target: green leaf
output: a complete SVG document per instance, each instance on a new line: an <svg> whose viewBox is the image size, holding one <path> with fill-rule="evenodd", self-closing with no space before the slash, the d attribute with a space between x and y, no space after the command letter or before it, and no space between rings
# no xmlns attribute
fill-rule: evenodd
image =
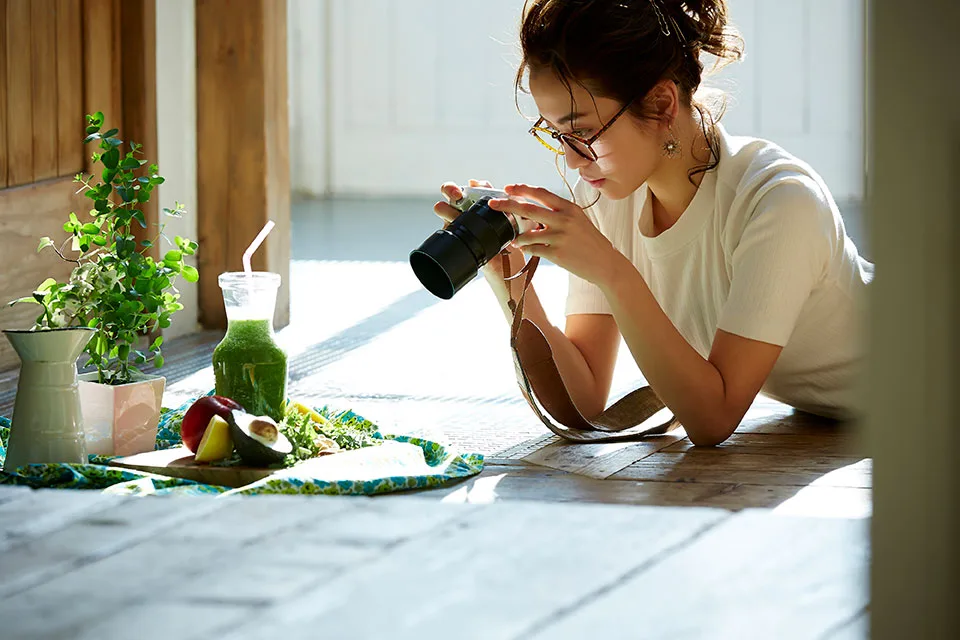
<svg viewBox="0 0 960 640"><path fill-rule="evenodd" d="M47 278L36 288L35 292L43 293L49 291L53 286L57 284L56 280L52 278Z"/></svg>
<svg viewBox="0 0 960 640"><path fill-rule="evenodd" d="M153 242L149 240L143 240L142 242L141 240L141 245L146 248L150 248L153 246Z"/></svg>
<svg viewBox="0 0 960 640"><path fill-rule="evenodd" d="M120 163L120 168L126 170L133 170L138 169L141 165L141 161L129 156Z"/></svg>
<svg viewBox="0 0 960 640"><path fill-rule="evenodd" d="M119 147L122 143L122 141L114 137L109 137L104 140L110 147L115 148Z"/></svg>
<svg viewBox="0 0 960 640"><path fill-rule="evenodd" d="M189 282L194 283L199 280L199 274L196 268L192 266L184 264L182 268L182 274L185 280Z"/></svg>
<svg viewBox="0 0 960 640"><path fill-rule="evenodd" d="M178 250L169 250L165 255L163 260L169 267L171 263L179 263L182 259L182 252Z"/></svg>
<svg viewBox="0 0 960 640"><path fill-rule="evenodd" d="M92 318L92 319L88 321L87 326L89 328L96 328L99 322L99 318Z"/></svg>
<svg viewBox="0 0 960 640"><path fill-rule="evenodd" d="M37 251L38 252L42 251L45 247L55 246L52 240L48 237L43 237L40 241Z"/></svg>
<svg viewBox="0 0 960 640"><path fill-rule="evenodd" d="M37 304L42 304L38 300L31 296L29 297L22 297L11 301L7 303L7 306L12 306L16 304L21 303L27 302Z"/></svg>
<svg viewBox="0 0 960 640"><path fill-rule="evenodd" d="M118 129L114 128L109 130L102 135L105 137L109 137L114 136L119 132Z"/></svg>
<svg viewBox="0 0 960 640"><path fill-rule="evenodd" d="M119 151L115 146L102 155L101 160L105 167L112 169L116 169L119 161Z"/></svg>
<svg viewBox="0 0 960 640"><path fill-rule="evenodd" d="M117 357L121 360L127 360L129 356L130 352L130 346L126 344L122 344L117 347Z"/></svg>
<svg viewBox="0 0 960 640"><path fill-rule="evenodd" d="M101 139L101 134L94 132L99 128L97 127L87 126L86 130L89 134L83 139L83 143L86 144L92 141Z"/></svg>
<svg viewBox="0 0 960 640"><path fill-rule="evenodd" d="M162 355L157 355L154 359L154 367L158 369L163 367L164 365L164 359Z"/></svg>
<svg viewBox="0 0 960 640"><path fill-rule="evenodd" d="M79 220L74 212L71 212L69 215L70 222L76 225L80 224L79 223Z"/></svg>
<svg viewBox="0 0 960 640"><path fill-rule="evenodd" d="M159 349L163 342L163 336L158 336L154 341L151 346L150 349L154 351L158 349Z"/></svg>
<svg viewBox="0 0 960 640"><path fill-rule="evenodd" d="M100 231L100 227L92 223L87 223L82 225L81 230L84 234L98 234Z"/></svg>
<svg viewBox="0 0 960 640"><path fill-rule="evenodd" d="M101 213L105 213L109 211L109 202L105 199L101 199L97 198L95 204L95 209Z"/></svg>
<svg viewBox="0 0 960 640"><path fill-rule="evenodd" d="M102 247L106 246L108 240L102 235L95 235L92 239L93 244Z"/></svg>

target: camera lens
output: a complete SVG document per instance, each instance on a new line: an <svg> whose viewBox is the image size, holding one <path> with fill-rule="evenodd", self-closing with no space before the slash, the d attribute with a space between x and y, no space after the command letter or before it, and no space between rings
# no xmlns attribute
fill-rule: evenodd
<svg viewBox="0 0 960 640"><path fill-rule="evenodd" d="M476 276L479 269L497 255L517 235L511 216L489 208L489 197L483 197L458 217L447 227L434 233L410 254L410 264L415 274L426 289L441 299L449 299Z"/></svg>

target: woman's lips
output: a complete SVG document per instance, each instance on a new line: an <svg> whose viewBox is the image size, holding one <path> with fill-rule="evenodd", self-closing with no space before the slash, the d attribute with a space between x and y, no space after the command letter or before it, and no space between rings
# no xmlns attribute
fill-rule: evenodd
<svg viewBox="0 0 960 640"><path fill-rule="evenodd" d="M598 188L606 181L603 178L595 180L592 180L588 178L584 177L584 180L594 188Z"/></svg>

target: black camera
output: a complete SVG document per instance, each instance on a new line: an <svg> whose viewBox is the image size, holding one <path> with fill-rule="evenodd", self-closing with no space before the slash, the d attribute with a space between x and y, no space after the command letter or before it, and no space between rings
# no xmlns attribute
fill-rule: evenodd
<svg viewBox="0 0 960 640"><path fill-rule="evenodd" d="M506 198L505 192L493 189L466 187L462 200L452 205L464 212L445 228L437 231L410 253L410 264L416 276L426 289L441 299L449 299L476 276L480 268L496 256L517 236L519 231L513 216L490 208L489 203L490 198Z"/></svg>

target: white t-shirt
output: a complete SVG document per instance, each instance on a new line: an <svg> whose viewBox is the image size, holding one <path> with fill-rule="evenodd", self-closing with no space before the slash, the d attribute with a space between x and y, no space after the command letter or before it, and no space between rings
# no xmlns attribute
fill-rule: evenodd
<svg viewBox="0 0 960 640"><path fill-rule="evenodd" d="M693 200L674 225L654 238L643 234L641 228L650 229L652 212L646 184L620 202L602 198L585 212L604 235L636 266L666 315L701 356L708 357L717 330L785 347L762 390L768 395L802 410L833 417L848 417L856 412L856 384L864 353L864 293L874 267L860 257L852 240L847 236L840 213L825 184L812 168L769 141L728 135L719 125L720 151L719 166L705 174ZM611 309L598 286L571 275L566 314L611 314ZM580 205L595 201L598 192L582 181L574 189Z"/></svg>

